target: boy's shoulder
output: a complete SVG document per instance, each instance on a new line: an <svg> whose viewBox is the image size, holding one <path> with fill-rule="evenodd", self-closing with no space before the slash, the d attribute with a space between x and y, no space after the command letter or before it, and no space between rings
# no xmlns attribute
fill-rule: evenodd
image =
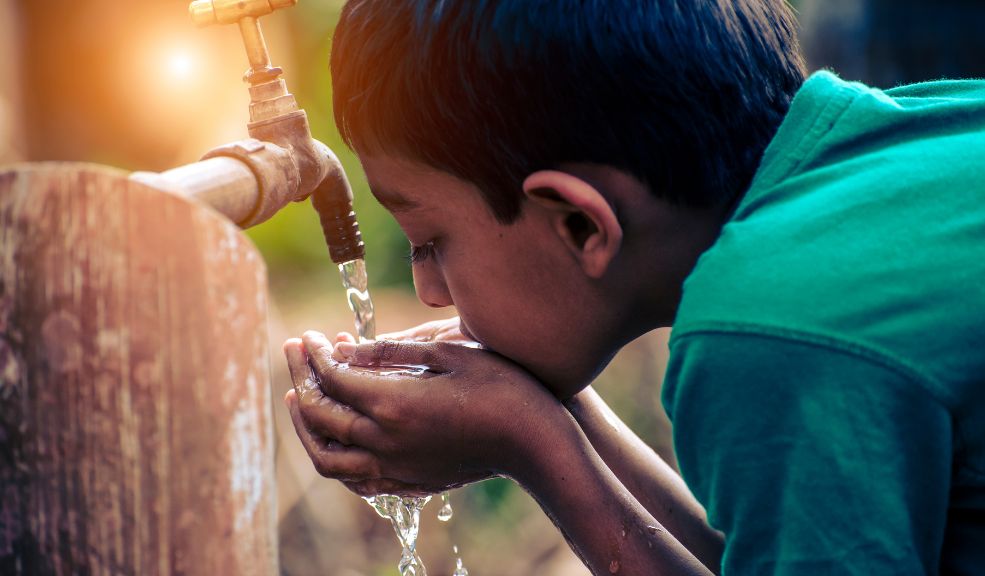
<svg viewBox="0 0 985 576"><path fill-rule="evenodd" d="M766 150L754 181L743 202L746 207L762 195L796 177L827 169L825 183L852 183L887 174L872 168L882 168L893 174L915 177L935 169L934 179L944 185L959 178L973 176L981 148L969 144L980 144L985 137L985 80L944 80L920 83L883 90L843 80L826 70L812 74L797 94L778 132Z"/></svg>
<svg viewBox="0 0 985 576"><path fill-rule="evenodd" d="M806 82L766 153L755 180L714 246L703 255L687 281L675 326L675 335L708 326L752 326L812 335L884 353L925 371L934 379L953 383L971 373L985 373L985 359L975 349L975 338L985 320L985 212L985 168L980 150L985 150L985 81L936 82L883 92L820 72ZM932 343L922 335L935 333Z"/></svg>

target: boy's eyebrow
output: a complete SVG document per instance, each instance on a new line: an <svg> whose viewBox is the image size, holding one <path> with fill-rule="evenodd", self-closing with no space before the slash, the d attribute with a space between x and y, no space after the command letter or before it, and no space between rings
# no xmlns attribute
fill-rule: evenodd
<svg viewBox="0 0 985 576"><path fill-rule="evenodd" d="M378 187L371 187L371 192L378 201L389 211L394 213L399 212L405 212L421 207L419 202L409 199L394 191Z"/></svg>

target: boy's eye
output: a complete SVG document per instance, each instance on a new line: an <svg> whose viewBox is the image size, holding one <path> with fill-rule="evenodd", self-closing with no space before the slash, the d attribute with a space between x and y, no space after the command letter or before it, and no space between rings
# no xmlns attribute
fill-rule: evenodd
<svg viewBox="0 0 985 576"><path fill-rule="evenodd" d="M419 246L412 244L409 258L411 264L415 264L420 263L434 256L435 249L433 240Z"/></svg>

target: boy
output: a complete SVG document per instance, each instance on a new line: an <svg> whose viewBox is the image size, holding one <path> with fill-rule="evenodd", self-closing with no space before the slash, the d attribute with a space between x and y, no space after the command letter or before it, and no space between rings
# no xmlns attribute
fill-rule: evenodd
<svg viewBox="0 0 985 576"><path fill-rule="evenodd" d="M428 306L456 305L461 319L433 326L440 340L477 340L483 350L442 342L382 341L358 346L345 336L334 345L312 331L284 345L296 389L286 397L298 433L318 471L360 493L431 493L496 475L511 477L533 495L595 574L985 574L985 301L985 82L935 82L880 92L821 72L805 80L789 10L782 0L521 1L351 0L333 38L332 66L335 113L342 134L359 155L375 197L391 211L411 242L415 289ZM664 396L686 485L611 413L588 383L622 345L648 330L674 324ZM393 374L360 367L427 365L424 374ZM424 328L404 335L431 341Z"/></svg>

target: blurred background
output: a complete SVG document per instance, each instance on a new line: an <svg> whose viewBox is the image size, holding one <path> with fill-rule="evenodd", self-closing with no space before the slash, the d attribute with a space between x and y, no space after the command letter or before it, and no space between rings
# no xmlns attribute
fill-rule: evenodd
<svg viewBox="0 0 985 576"><path fill-rule="evenodd" d="M195 161L214 146L246 137L248 94L241 77L248 65L236 27L193 28L187 16L187 0L109 1L105 0L0 0L0 164L28 161L85 161L138 170L159 171ZM282 341L311 327L331 333L352 328L335 267L329 262L314 212L308 204L296 204L248 233L267 260L272 298L270 334L273 357L273 402L278 439L277 470L282 574L289 575L395 575L399 549L388 522L338 484L318 477L297 441L280 398L291 384L278 350ZM810 69L831 68L845 78L881 87L945 77L985 77L985 0L803 0L792 2L801 20L803 47ZM455 314L428 309L416 301L410 279L406 242L390 217L371 199L356 158L341 144L331 115L331 88L327 65L331 37L343 0L300 0L299 5L261 20L274 65L283 66L288 86L308 113L315 137L335 149L352 180L381 332ZM450 574L454 568L453 545L457 545L472 576L508 574L571 575L588 574L532 500L508 480L492 480L451 493L455 514L448 524L437 522L437 502L426 507L419 547L431 575ZM595 386L623 418L667 460L674 463L669 426L659 403L660 385L666 357L666 331L656 331L627 346L601 376Z"/></svg>

